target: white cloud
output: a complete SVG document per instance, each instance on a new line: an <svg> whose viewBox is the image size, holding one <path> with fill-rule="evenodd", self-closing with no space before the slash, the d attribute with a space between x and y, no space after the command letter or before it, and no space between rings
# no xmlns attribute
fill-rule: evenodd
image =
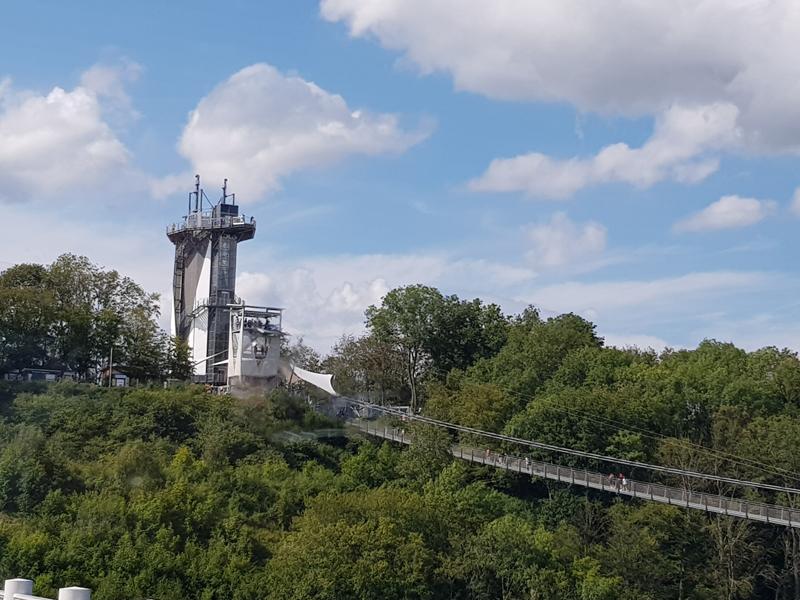
<svg viewBox="0 0 800 600"><path fill-rule="evenodd" d="M736 332L729 333L725 314L709 314L731 304L731 297L740 299L789 285L785 279L761 272L703 272L651 280L605 281L590 283L576 281L549 285L524 293L519 291L530 287L535 275L527 269L486 261L454 258L445 255L397 254L393 255L351 255L293 260L269 259L270 271L243 271L237 279L237 294L250 303L285 307L284 326L291 335L303 337L305 341L324 353L344 333L360 334L364 331L364 310L371 304L379 303L384 294L394 287L416 283L436 286L445 293L456 293L463 298L479 297L488 302L498 302L506 312L515 313L532 303L547 315L575 312L595 322L609 345L649 347L659 350L667 346L675 347L695 344L705 336L737 340ZM702 333L688 337L686 331L693 326L703 327ZM658 334L670 330L669 344ZM717 330L709 323L719 323Z"/></svg>
<svg viewBox="0 0 800 600"><path fill-rule="evenodd" d="M163 199L179 192L185 192L193 187L194 179L191 173L187 172L152 178L147 183L152 196L159 199Z"/></svg>
<svg viewBox="0 0 800 600"><path fill-rule="evenodd" d="M142 228L140 219L146 214L146 207L135 208L122 219L118 211L112 213L111 222L88 220L85 207L79 206L54 207L46 212L34 205L11 204L3 208L4 224L0 237L0 269L22 262L48 264L65 252L86 256L93 262L131 277L148 291L161 293L161 326L169 331L169 317L168 306L170 302L173 248L164 234L164 228L158 226ZM19 223L35 223L35 226L20 227Z"/></svg>
<svg viewBox="0 0 800 600"><path fill-rule="evenodd" d="M542 268L562 267L566 265L589 259L595 260L604 252L606 245L607 230L603 225L593 222L577 224L570 220L564 212L554 213L549 222L536 224L527 228L527 236L532 247L527 253L527 257L534 266Z"/></svg>
<svg viewBox="0 0 800 600"><path fill-rule="evenodd" d="M674 347L664 340L658 337L650 335L634 334L626 334L604 333L603 336L606 346L624 349L624 348L635 347L642 349L652 349L659 352L668 347Z"/></svg>
<svg viewBox="0 0 800 600"><path fill-rule="evenodd" d="M632 115L658 114L671 106L729 103L737 107L748 147L771 151L800 151L800 63L796 59L800 37L800 5L793 0L678 0L671 2L568 0L553 2L522 0L381 0L321 0L321 13L326 20L346 23L352 36L376 38L384 47L402 53L405 61L416 65L422 73L447 72L458 88L501 99L531 101L567 101L585 112Z"/></svg>
<svg viewBox="0 0 800 600"><path fill-rule="evenodd" d="M734 340L737 345L749 351L770 346L800 350L800 327L798 323L796 304L791 311L775 311L779 314L759 314L748 317L711 320L697 329L696 336L698 340L709 338L724 340Z"/></svg>
<svg viewBox="0 0 800 600"><path fill-rule="evenodd" d="M698 232L746 227L757 223L776 211L777 205L774 201L742 197L735 195L728 195L713 203L702 210L675 224L674 229L683 232Z"/></svg>
<svg viewBox="0 0 800 600"><path fill-rule="evenodd" d="M140 115L134 108L126 87L129 83L137 81L143 70L140 64L124 58L114 64L103 64L99 63L94 65L82 73L80 81L82 87L92 92L99 97L107 99L108 103L115 113L119 113L123 118L136 118Z"/></svg>
<svg viewBox="0 0 800 600"><path fill-rule="evenodd" d="M251 271L241 272L237 279L237 294L250 303L286 306L285 325L290 334L301 336L309 343L325 351L344 333L360 333L364 330L363 311L371 304L379 303L388 290L398 286L419 283L436 286L445 293L456 292L463 297L479 296L488 301L497 301L496 290L504 290L532 279L534 275L530 270L483 260L461 259L443 255L400 254L396 255L347 255L291 261L272 261L269 274Z"/></svg>
<svg viewBox="0 0 800 600"><path fill-rule="evenodd" d="M794 192L792 201L790 207L791 212L793 212L796 216L800 216L800 186Z"/></svg>
<svg viewBox="0 0 800 600"><path fill-rule="evenodd" d="M732 104L713 104L692 108L673 106L658 117L652 136L640 148L632 148L621 142L604 147L597 155L588 158L554 159L540 153L531 153L511 158L494 159L481 177L470 182L471 190L487 192L508 192L521 191L532 197L566 198L585 187L604 183L623 182L643 188L664 180L692 183L702 180L717 169L719 160L708 154L736 142L739 134L737 124L738 109Z"/></svg>
<svg viewBox="0 0 800 600"><path fill-rule="evenodd" d="M47 94L14 90L9 80L0 85L0 202L24 201L33 196L50 197L72 189L88 190L119 174L128 167L130 160L129 152L102 116L101 96L107 94L120 94L122 88L111 82L108 70L102 75L94 68L84 73L84 83L69 91L56 86Z"/></svg>
<svg viewBox="0 0 800 600"><path fill-rule="evenodd" d="M324 257L287 258L271 255L267 246L256 252L247 245L240 250L237 293L250 303L285 306L285 326L292 335L301 335L318 350L327 351L343 332L363 332L363 311L369 304L378 302L390 288L415 283L434 285L446 293L456 293L463 298L480 297L486 301L499 303L507 313L516 313L531 302L551 315L572 310L593 320L609 344L659 347L648 335L662 336L672 345L693 345L704 337L727 338L746 345L785 344L798 348L796 302L798 283L786 274L767 274L755 272L713 272L650 280L580 282L546 285L523 294L538 280L532 268L473 258L463 258L442 252L434 253L360 255L347 254ZM148 225L146 204L119 221L118 212L94 213L90 222L78 207L43 212L33 205L8 205L4 213L7 224L36 221L37 228L6 227L0 236L0 270L17 262L49 262L62 252L85 254L95 262L129 275L149 290L162 292L162 327L168 327L171 274L173 248L165 238L163 228ZM768 331L753 323L740 330L737 326L756 311L773 313Z"/></svg>
<svg viewBox="0 0 800 600"><path fill-rule="evenodd" d="M254 202L266 193L279 187L282 178L300 170L332 164L351 155L376 155L401 152L422 140L427 134L426 130L406 131L400 127L397 116L389 114L374 114L350 108L343 98L295 75L285 75L270 65L261 63L244 68L219 85L192 110L179 144L179 151L191 162L193 171L201 174L205 180L222 183L223 178L229 178L240 203ZM176 181L174 177L154 183L154 193L162 195L176 191Z"/></svg>
<svg viewBox="0 0 800 600"><path fill-rule="evenodd" d="M742 272L718 271L693 273L682 276L650 280L606 281L592 283L570 282L556 284L537 289L525 295L520 299L554 313L573 312L586 315L590 318L606 317L610 314L628 311L633 308L644 310L651 316L667 307L672 308L676 303L686 306L690 303L738 290L750 290L769 281L769 275L757 272Z"/></svg>

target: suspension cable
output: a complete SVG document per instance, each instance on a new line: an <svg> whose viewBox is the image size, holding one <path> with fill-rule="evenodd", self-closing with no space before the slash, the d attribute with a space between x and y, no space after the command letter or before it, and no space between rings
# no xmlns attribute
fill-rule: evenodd
<svg viewBox="0 0 800 600"><path fill-rule="evenodd" d="M714 455L722 458L733 464L738 464L742 466L748 466L785 479L800 480L800 473L720 450L707 447L684 439L666 435L633 425L629 425L621 421L601 416L589 415L588 412L552 403L549 407L568 414L574 414L601 423L605 421L606 425L621 431L625 430L639 433L651 439L658 440L673 440L682 446L697 449L710 455ZM507 393L527 402L533 401L535 396L524 394L502 385L492 384Z"/></svg>
<svg viewBox="0 0 800 600"><path fill-rule="evenodd" d="M654 432L635 425L629 425L621 421L606 417L591 415L586 411L555 404L551 404L547 407L564 413L576 415L598 423L607 425L620 431L626 430L638 433L655 440L673 440L680 445L689 448L693 448L711 455L719 457L731 463L758 469L766 473L785 478L800 479L800 474L793 471L713 448L709 448L700 444L688 440ZM506 387L498 386L505 391L518 397L523 400L531 401L534 397L527 397Z"/></svg>
<svg viewBox="0 0 800 600"><path fill-rule="evenodd" d="M345 399L350 402L359 406L379 411L391 415L401 417L447 429L480 436L558 453L645 469L670 474L746 487L782 492L792 494L800 494L800 489L737 479L728 477L657 465L562 447L550 444L499 434L419 415L410 415L401 410L381 406L350 398Z"/></svg>

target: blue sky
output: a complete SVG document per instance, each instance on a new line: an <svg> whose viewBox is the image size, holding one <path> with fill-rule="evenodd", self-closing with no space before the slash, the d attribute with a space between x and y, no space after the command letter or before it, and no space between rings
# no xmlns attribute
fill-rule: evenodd
<svg viewBox="0 0 800 600"><path fill-rule="evenodd" d="M257 239L240 246L238 291L250 302L285 306L287 327L323 351L341 334L361 331L363 310L393 286L422 282L459 295L499 302L511 313L532 302L549 315L573 310L593 320L610 343L683 347L711 336L750 348L772 345L800 348L796 228L800 225L800 67L797 63L800 14L789 0L769 3L686 0L652 7L634 1L553 3L504 0L490 3L448 0L325 0L285 2L174 3L18 2L4 6L7 27L0 41L0 199L6 218L0 228L0 268L21 261L49 262L62 252L84 253L97 263L122 270L168 300L172 250L163 228L183 215L195 171L212 198L226 175L245 212L258 220Z"/></svg>

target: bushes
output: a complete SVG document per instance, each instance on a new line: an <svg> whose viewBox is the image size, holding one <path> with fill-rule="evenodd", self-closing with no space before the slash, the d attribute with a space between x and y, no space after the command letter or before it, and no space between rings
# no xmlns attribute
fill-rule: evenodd
<svg viewBox="0 0 800 600"><path fill-rule="evenodd" d="M799 559L788 533L776 528L756 528L657 505L620 504L603 495L584 497L562 486L531 485L526 478L502 475L452 460L450 434L422 427L409 448L371 442L275 444L273 433L330 426L301 400L282 391L242 404L189 387L171 390L113 390L60 383L44 389L6 388L6 406L0 425L0 572L36 577L36 594L51 595L64 583L90 586L98 600L133 598L261 598L446 599L453 600L554 598L579 599L702 597L784 597L792 590L791 565ZM797 446L800 441L792 379L786 354L747 354L709 344L696 351L654 355L602 350L580 321L568 320L545 328L546 344L525 338L543 330L541 322L517 323L509 338L547 367L548 377L524 370L536 391L531 397L505 389L501 380L517 367L455 371L448 381L429 386L430 409L445 418L574 447L637 458L701 461L698 448L644 433L642 428L703 439L720 449L764 460L786 470L798 471ZM773 481L777 475L739 466L745 475ZM566 358L547 359L545 347L555 348ZM566 328L568 344L559 344L555 331ZM709 468L734 468L717 459ZM746 402L733 390L749 390Z"/></svg>

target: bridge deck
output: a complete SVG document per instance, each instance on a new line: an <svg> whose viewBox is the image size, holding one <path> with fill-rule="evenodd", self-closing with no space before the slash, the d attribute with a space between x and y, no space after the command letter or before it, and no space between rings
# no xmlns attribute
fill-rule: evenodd
<svg viewBox="0 0 800 600"><path fill-rule="evenodd" d="M615 481L609 481L608 476L597 472L538 461L462 445L454 445L450 451L457 458L472 462L552 480L647 500L772 524L800 528L800 509L796 509L667 486L661 484L627 480L627 486L623 488ZM365 421L348 421L349 425L369 435L409 445L413 438L402 430Z"/></svg>

